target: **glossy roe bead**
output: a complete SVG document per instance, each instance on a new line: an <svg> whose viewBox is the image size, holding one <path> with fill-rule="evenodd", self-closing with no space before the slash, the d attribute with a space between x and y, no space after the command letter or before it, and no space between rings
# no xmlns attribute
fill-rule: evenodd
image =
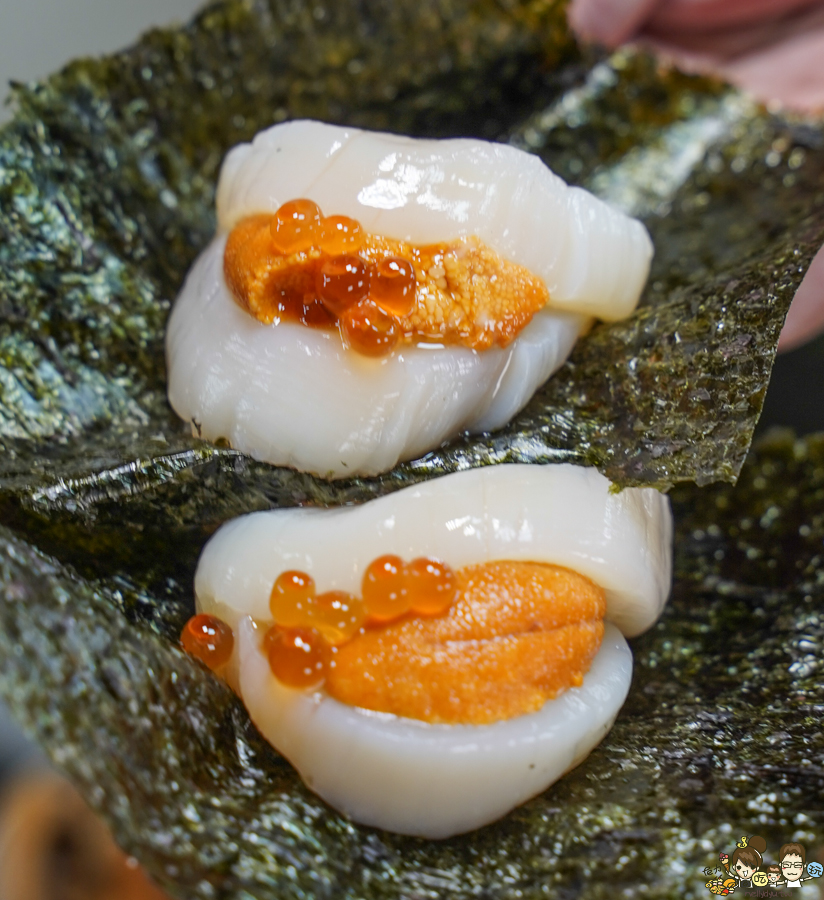
<svg viewBox="0 0 824 900"><path fill-rule="evenodd" d="M438 560L430 558L416 558L405 567L407 589L410 596L410 606L414 613L427 616L437 616L445 614L448 610L457 593L457 580L454 572L449 566Z"/></svg>
<svg viewBox="0 0 824 900"><path fill-rule="evenodd" d="M283 204L278 210L273 219L270 228L273 245L278 252L286 255L306 250L315 245L320 235L321 210L313 201L305 199L296 199Z"/></svg>
<svg viewBox="0 0 824 900"><path fill-rule="evenodd" d="M270 595L270 610L274 620L279 625L285 627L293 627L305 625L309 622L311 604L316 593L315 583L311 576L301 571L290 570L280 574L275 582Z"/></svg>
<svg viewBox="0 0 824 900"><path fill-rule="evenodd" d="M371 300L363 300L355 306L347 310L340 318L339 325L342 339L344 344L357 352L370 357L379 357L389 354L401 338L400 330L397 320L385 312Z"/></svg>
<svg viewBox="0 0 824 900"><path fill-rule="evenodd" d="M416 294L416 278L412 264L404 258L394 256L383 259L377 264L371 283L371 299L387 312L397 316L407 316L414 307Z"/></svg>
<svg viewBox="0 0 824 900"><path fill-rule="evenodd" d="M360 629L366 617L366 613L363 602L358 598L344 591L328 591L316 597L311 609L311 624L325 639L330 645L339 645L351 639Z"/></svg>
<svg viewBox="0 0 824 900"><path fill-rule="evenodd" d="M318 242L321 250L325 253L332 255L357 253L365 239L365 235L358 221L349 217L340 215L327 216L321 220Z"/></svg>
<svg viewBox="0 0 824 900"><path fill-rule="evenodd" d="M321 635L313 628L293 628L285 629L275 626L269 630L264 641L271 671L280 682L289 687L302 689L319 687L325 679L325 660L327 652L326 643Z"/></svg>
<svg viewBox="0 0 824 900"><path fill-rule="evenodd" d="M370 289L370 273L364 260L357 256L349 254L343 254L324 260L319 267L316 282L317 293L324 305L339 316L368 296Z"/></svg>
<svg viewBox="0 0 824 900"><path fill-rule="evenodd" d="M233 632L229 626L221 620L208 614L198 614L189 619L182 631L180 640L184 650L197 658L213 670L217 670L227 662L231 656L234 644Z"/></svg>
<svg viewBox="0 0 824 900"><path fill-rule="evenodd" d="M410 607L410 600L406 590L403 560L395 555L387 554L372 561L365 571L362 581L362 593L364 605L369 618L375 622L388 622L406 613Z"/></svg>

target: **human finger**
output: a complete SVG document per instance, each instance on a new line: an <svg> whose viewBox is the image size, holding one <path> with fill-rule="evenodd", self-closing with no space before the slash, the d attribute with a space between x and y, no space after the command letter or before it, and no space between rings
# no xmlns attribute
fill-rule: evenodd
<svg viewBox="0 0 824 900"><path fill-rule="evenodd" d="M660 4L661 0L573 0L568 13L569 22L572 28L582 39L612 47L624 42L634 36L651 14L654 8Z"/></svg>
<svg viewBox="0 0 824 900"><path fill-rule="evenodd" d="M781 333L779 344L779 353L791 350L810 340L824 328L824 248L822 248L815 257L794 298Z"/></svg>

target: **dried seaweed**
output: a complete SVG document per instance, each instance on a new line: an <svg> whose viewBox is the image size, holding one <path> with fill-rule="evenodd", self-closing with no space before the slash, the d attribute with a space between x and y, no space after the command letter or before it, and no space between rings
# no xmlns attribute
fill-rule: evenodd
<svg viewBox="0 0 824 900"><path fill-rule="evenodd" d="M17 88L18 114L0 134L0 688L15 714L112 824L119 841L177 896L210 898L518 896L687 896L704 881L698 872L737 830L819 843L824 825L818 667L824 440L777 440L754 457L737 488L675 489L680 541L675 601L657 629L634 644L638 665L631 699L609 739L579 771L505 820L470 837L432 845L353 827L315 799L257 735L233 695L175 647L176 634L192 608L192 575L198 550L218 525L243 511L295 504L356 502L443 472L490 463L574 461L597 466L621 485L733 480L742 466L759 413L784 312L824 234L824 127L766 113L722 85L658 70L649 57L624 51L604 60L581 54L565 30L563 3L444 0L427 6L376 0L319 3L225 0L182 29L152 32L124 54L76 63L44 83ZM299 116L428 135L478 135L510 141L542 155L555 170L644 218L657 244L654 271L641 308L630 321L596 328L514 423L497 435L462 438L379 478L332 483L255 462L235 451L194 440L166 405L162 340L168 307L186 269L212 232L214 177L225 148L273 122Z"/></svg>
<svg viewBox="0 0 824 900"><path fill-rule="evenodd" d="M170 414L164 398L162 335L169 304L189 263L211 234L214 178L224 150L273 121L303 115L419 134L475 134L506 139L539 153L557 170L645 218L654 236L658 256L644 307L629 322L597 328L509 428L492 436L466 437L374 480L332 484L270 467L247 466L255 489L282 502L354 502L431 475L488 463L573 461L597 466L619 484L730 481L742 463L763 398L780 324L792 294L824 233L822 126L771 116L716 83L658 71L647 57L623 52L601 63L580 55L563 26L563 5L442 2L423 15L402 4L374 2L333 8L227 2L213 6L185 30L153 32L133 49L106 59L76 63L44 84L18 89L19 113L0 139L0 440L7 451L0 471L37 491L53 487L54 440L63 471L87 485L135 458L125 447L137 443L167 469L160 437L188 454L188 472L199 478L205 458L225 471L239 465L231 451L202 447ZM68 504L93 504L88 493L65 498Z"/></svg>
<svg viewBox="0 0 824 900"><path fill-rule="evenodd" d="M3 530L0 534L0 686L20 718L113 825L117 837L176 897L308 897L537 897L696 896L703 891L703 870L742 833L765 835L772 855L785 840L801 840L811 853L824 842L824 737L819 726L824 697L820 668L824 647L822 542L824 538L824 436L798 441L780 434L767 440L745 468L737 486L704 491L682 486L673 493L678 526L675 595L661 623L633 645L637 667L630 698L611 734L578 770L503 821L469 836L435 844L351 826L317 800L255 732L234 695L173 645L120 614L122 596L82 580Z"/></svg>

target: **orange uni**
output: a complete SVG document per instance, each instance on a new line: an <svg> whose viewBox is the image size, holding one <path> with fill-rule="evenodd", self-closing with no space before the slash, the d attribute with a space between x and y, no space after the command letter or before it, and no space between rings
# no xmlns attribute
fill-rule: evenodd
<svg viewBox="0 0 824 900"><path fill-rule="evenodd" d="M229 288L240 306L264 324L289 321L320 328L339 327L346 344L371 357L386 354L398 343L436 342L461 345L478 350L509 344L550 298L543 281L525 268L505 260L475 237L422 246L365 233L355 220L340 216L323 217L318 207L310 201L298 200L284 204L276 214L255 215L241 221L229 234L224 255L224 272Z"/></svg>
<svg viewBox="0 0 824 900"><path fill-rule="evenodd" d="M336 649L326 672L325 691L343 703L436 723L485 724L532 712L570 687L580 685L600 645L604 629L605 598L603 590L584 577L569 570L541 563L496 562L467 567L457 572L458 596L446 615L440 618L405 618L380 628L368 629Z"/></svg>

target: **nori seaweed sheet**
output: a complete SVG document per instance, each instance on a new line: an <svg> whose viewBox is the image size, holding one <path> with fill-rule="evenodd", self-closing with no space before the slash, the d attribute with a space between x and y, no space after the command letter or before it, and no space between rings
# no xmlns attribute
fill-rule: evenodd
<svg viewBox="0 0 824 900"><path fill-rule="evenodd" d="M581 53L566 32L562 3L447 0L423 7L407 2L228 2L215 4L184 29L152 32L124 54L76 63L42 84L17 88L18 115L0 134L0 691L16 716L112 824L118 839L177 897L518 897L696 896L705 891L695 870L731 844L731 834L759 831L773 844L792 834L812 847L822 836L818 592L824 442L777 440L754 459L737 488L674 489L680 523L675 598L660 626L634 644L638 666L630 700L607 742L581 768L532 803L474 836L436 844L388 836L344 822L303 788L291 769L260 740L234 696L175 647L178 630L192 610L192 573L201 544L223 521L242 512L282 505L356 502L443 472L487 463L572 461L597 466L620 485L733 480L740 471L760 409L784 312L810 260L824 239L824 130L820 123L768 114L721 84L658 70L648 56L624 51L607 58ZM214 180L224 150L272 122L300 116L426 135L474 135L507 140L538 153L557 171L644 218L656 243L656 260L642 307L628 322L596 327L521 415L497 435L463 438L376 479L328 483L192 439L166 405L162 341L166 315L183 274L212 231Z"/></svg>
<svg viewBox="0 0 824 900"><path fill-rule="evenodd" d="M719 851L731 853L740 835L758 833L768 839L768 859L774 860L781 843L795 839L806 845L809 860L824 846L824 687L820 672L824 639L824 435L800 440L781 433L767 438L744 469L737 486L702 490L683 485L672 492L677 523L675 592L660 623L633 644L635 671L630 697L611 733L586 762L549 790L496 824L444 843L404 838L350 824L317 800L254 730L235 695L173 644L122 615L118 591L83 580L4 530L0 531L0 688L22 722L110 822L117 838L173 896L213 898L603 898L628 897L687 898L705 895L703 867L716 865Z"/></svg>

